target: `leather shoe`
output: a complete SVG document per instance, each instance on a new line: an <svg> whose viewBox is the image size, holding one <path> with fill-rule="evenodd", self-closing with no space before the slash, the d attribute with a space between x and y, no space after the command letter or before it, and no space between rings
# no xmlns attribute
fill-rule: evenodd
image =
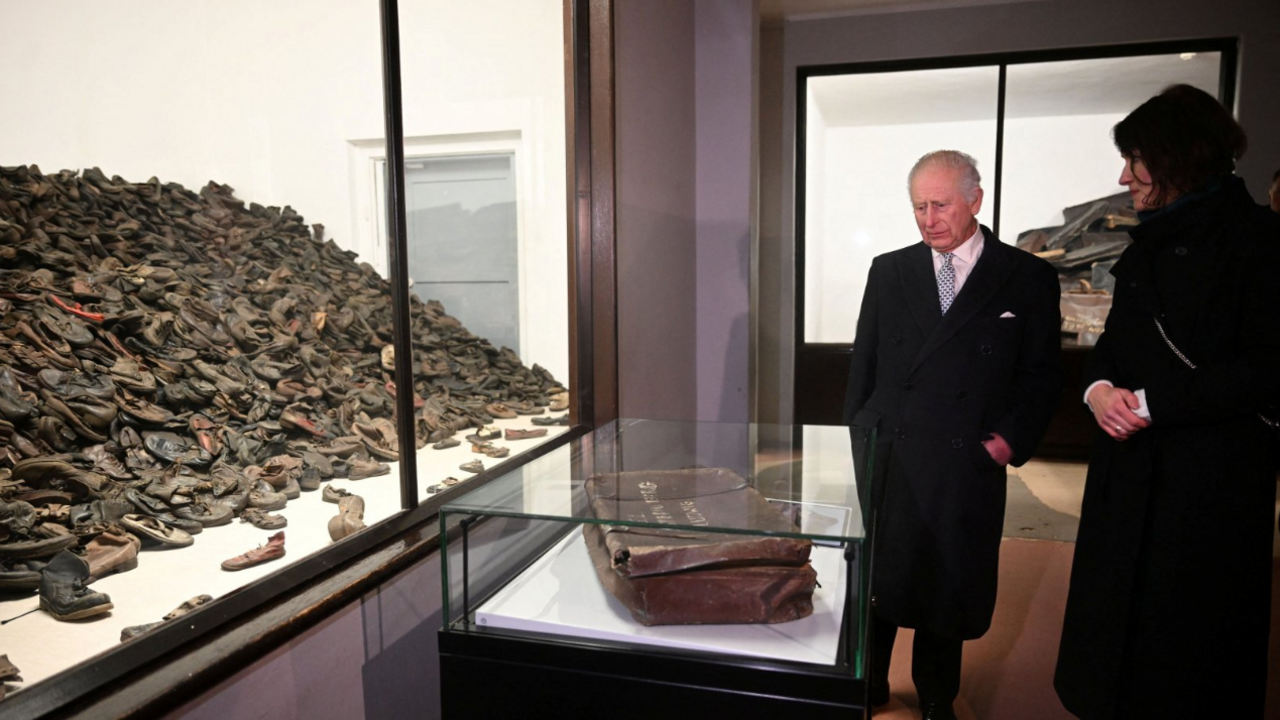
<svg viewBox="0 0 1280 720"><path fill-rule="evenodd" d="M255 566L285 556L285 538L282 530L271 536L266 544L225 561L221 564L222 570L236 571Z"/></svg>
<svg viewBox="0 0 1280 720"><path fill-rule="evenodd" d="M328 524L328 529L332 540L336 542L364 528L363 516L364 508L364 501L362 497L357 495L350 495L340 499L338 503L339 509L339 514L331 519Z"/></svg>

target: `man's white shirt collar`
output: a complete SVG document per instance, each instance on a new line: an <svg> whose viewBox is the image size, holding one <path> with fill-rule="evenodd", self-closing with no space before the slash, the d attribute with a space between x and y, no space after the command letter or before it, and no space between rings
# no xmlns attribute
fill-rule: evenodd
<svg viewBox="0 0 1280 720"><path fill-rule="evenodd" d="M976 262L982 251L984 243L984 236L980 223L973 234L952 252L953 263L957 261L971 267ZM936 250L931 248L932 257L936 268L939 262L940 253Z"/></svg>

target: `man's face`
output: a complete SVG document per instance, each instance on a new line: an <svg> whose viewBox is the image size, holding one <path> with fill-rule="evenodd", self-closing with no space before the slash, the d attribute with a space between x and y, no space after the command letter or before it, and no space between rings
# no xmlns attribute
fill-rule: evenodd
<svg viewBox="0 0 1280 720"><path fill-rule="evenodd" d="M1280 177L1277 177L1272 183L1269 190L1270 208L1275 212L1280 213Z"/></svg>
<svg viewBox="0 0 1280 720"><path fill-rule="evenodd" d="M961 192L961 173L957 170L943 166L927 166L918 170L911 183L910 193L918 228L925 244L939 252L952 252L973 235L977 228L976 215L980 208L982 200L982 189L976 189L973 202L966 201Z"/></svg>

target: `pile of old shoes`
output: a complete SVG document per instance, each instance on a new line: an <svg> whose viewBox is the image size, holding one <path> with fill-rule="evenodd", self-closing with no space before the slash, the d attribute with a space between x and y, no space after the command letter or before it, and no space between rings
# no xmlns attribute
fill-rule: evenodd
<svg viewBox="0 0 1280 720"><path fill-rule="evenodd" d="M39 589L40 607L59 621L78 620L108 612L114 607L108 595L90 590L85 586L90 578L90 566L84 559L67 550L62 550L42 569Z"/></svg>
<svg viewBox="0 0 1280 720"><path fill-rule="evenodd" d="M95 572L118 572L136 562L135 542L189 545L192 535L256 509L249 521L271 525L263 516L332 477L368 478L387 474L400 449L394 418L396 392L413 394L415 445L445 447L459 431L491 424L494 418L535 414L567 404L566 390L549 372L471 333L438 302L411 297L414 387L397 389L392 379L390 284L291 210L244 203L227 186L211 183L195 192L155 178L136 184L92 169L44 174L35 166L0 167L0 586L31 586L40 565L67 548L83 547Z"/></svg>
<svg viewBox="0 0 1280 720"><path fill-rule="evenodd" d="M221 566L223 570L232 571L238 571L280 558L285 555L285 537L283 529L268 538L267 543L223 562Z"/></svg>
<svg viewBox="0 0 1280 720"><path fill-rule="evenodd" d="M364 512L364 499L358 495L349 495L338 498L338 514L329 520L328 529L331 539L336 542L364 528L363 516Z"/></svg>

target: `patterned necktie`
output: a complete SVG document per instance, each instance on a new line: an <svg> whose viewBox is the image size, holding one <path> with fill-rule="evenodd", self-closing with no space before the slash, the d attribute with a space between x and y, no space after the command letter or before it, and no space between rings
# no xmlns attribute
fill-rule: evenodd
<svg viewBox="0 0 1280 720"><path fill-rule="evenodd" d="M955 271L953 266L951 253L939 253L942 263L937 273L937 280L941 312L945 315L955 299Z"/></svg>

